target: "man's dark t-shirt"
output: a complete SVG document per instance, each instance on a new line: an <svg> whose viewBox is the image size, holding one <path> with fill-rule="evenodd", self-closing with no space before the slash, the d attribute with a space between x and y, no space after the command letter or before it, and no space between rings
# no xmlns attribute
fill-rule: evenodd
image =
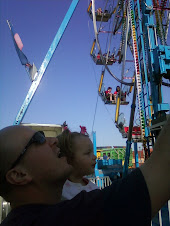
<svg viewBox="0 0 170 226"><path fill-rule="evenodd" d="M151 226L151 206L150 199L147 187L143 176L140 170L136 169L130 174L126 178L119 180L115 182L110 186L102 190L94 190L88 193L83 191L71 200L64 201L54 205L33 204L29 205L22 206L12 210L8 215L6 219L2 222L1 226L48 226L64 226L68 225L81 226L87 226L91 225L96 226L112 225L119 226Z"/></svg>

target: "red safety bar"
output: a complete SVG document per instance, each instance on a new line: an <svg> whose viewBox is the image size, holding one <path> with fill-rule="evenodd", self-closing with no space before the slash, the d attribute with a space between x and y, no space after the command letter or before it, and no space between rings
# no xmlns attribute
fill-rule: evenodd
<svg viewBox="0 0 170 226"><path fill-rule="evenodd" d="M132 135L141 135L141 131L140 127L134 126L132 131ZM129 127L124 127L125 134L126 133L128 133L129 129Z"/></svg>

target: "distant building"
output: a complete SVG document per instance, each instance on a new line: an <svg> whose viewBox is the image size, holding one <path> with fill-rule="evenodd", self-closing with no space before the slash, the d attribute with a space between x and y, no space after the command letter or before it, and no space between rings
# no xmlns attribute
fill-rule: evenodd
<svg viewBox="0 0 170 226"><path fill-rule="evenodd" d="M97 147L97 158L98 160L102 160L103 158L103 154L104 156L106 155L108 159L122 160L122 165L124 165L125 156L126 150L126 146L108 146L104 147ZM132 161L133 157L132 152L132 148L131 150L129 162L129 167L132 167L133 166Z"/></svg>
<svg viewBox="0 0 170 226"><path fill-rule="evenodd" d="M138 158L139 166L141 166L145 161L145 154L144 149L142 150L138 150ZM133 153L132 164L133 164L132 168L136 168L135 163L135 153L133 150L132 155ZM152 153L153 149L150 149L150 153Z"/></svg>

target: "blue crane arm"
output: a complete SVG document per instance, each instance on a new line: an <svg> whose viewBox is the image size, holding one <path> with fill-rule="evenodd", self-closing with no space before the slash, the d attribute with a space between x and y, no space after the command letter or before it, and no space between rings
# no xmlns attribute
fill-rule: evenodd
<svg viewBox="0 0 170 226"><path fill-rule="evenodd" d="M43 76L52 57L58 45L67 26L74 12L79 1L80 0L73 0L62 22L54 39L43 61L41 65L39 70L35 76L35 78L31 85L31 86L21 107L19 111L13 124L15 125L19 125L22 121L34 95Z"/></svg>

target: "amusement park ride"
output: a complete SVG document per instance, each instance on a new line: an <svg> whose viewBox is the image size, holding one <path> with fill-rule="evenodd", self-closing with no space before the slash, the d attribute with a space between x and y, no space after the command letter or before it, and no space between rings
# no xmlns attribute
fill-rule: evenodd
<svg viewBox="0 0 170 226"><path fill-rule="evenodd" d="M110 1L112 0L98 1L92 0L87 10L89 16L93 23L95 38L90 53L91 56L96 65L102 65L102 69L98 92L104 104L116 105L115 123L124 138L127 138L126 149L126 157L123 172L125 176L128 171L128 165L131 147L131 143L134 142L134 149L137 157L137 142L142 142L145 152L145 157L150 156L150 146L154 144L155 140L166 120L166 115L169 110L169 105L163 102L162 86L170 86L167 80L170 80L170 46L167 46L167 42L170 14L170 2L166 0L157 1L155 0L126 0ZM37 71L35 65L24 64L29 67L32 83L27 95L14 121L14 126L21 123L41 80L58 44L77 5L80 0L73 0L57 33L51 45L39 70ZM103 82L106 72L112 76L116 81L120 83L121 91L117 96L116 101L109 102L105 96L105 90ZM121 95L124 86L129 88L128 94L133 90L133 99L131 105L131 111L129 127L125 127L124 113L119 114L120 106L130 104L129 102L121 99ZM134 118L136 103L138 107L140 125L134 125ZM122 68L120 77L116 76L111 70L118 64ZM133 69L131 77L127 77L125 72L126 64L130 64ZM22 49L15 38L14 42L19 56L22 55ZM120 36L119 47L117 48L113 39L118 36ZM95 133L93 134L94 151L96 142ZM98 53L94 52L96 44L98 49ZM8 24L11 30L10 24L8 20ZM127 82L127 78L132 81ZM114 5L116 1L118 5ZM103 47L105 44L105 50Z"/></svg>
<svg viewBox="0 0 170 226"><path fill-rule="evenodd" d="M92 0L89 5L87 11L93 22L95 37L90 54L96 65L103 65L98 92L105 104L116 104L116 110L115 123L124 138L128 138L126 145L126 157L123 172L125 177L128 171L129 155L130 155L131 143L134 142L134 149L137 156L137 142L142 142L145 152L145 159L150 156L150 146L153 146L156 138L166 120L166 114L169 110L169 105L163 102L162 87L163 85L168 86L170 84L162 80L170 80L170 46L167 46L167 37L169 25L170 13L169 13L170 2L165 0L160 1L151 0L135 1L131 0L127 1L118 0L116 5L112 8L111 1L104 1L103 6L95 4L95 0ZM114 102L106 101L104 83L103 85L104 76L106 71L121 84L121 90L123 85L129 86L129 92L131 92L133 85L134 87L133 100L131 106L131 111L129 127L124 127L124 118L123 114L119 114L120 105L130 104L128 102L122 101L120 95L117 95L117 100ZM132 64L134 69L133 76L131 76L131 82L128 83L125 74L125 66L128 61ZM135 126L134 123L135 104L138 103L140 126ZM110 68L114 69L116 63L122 65L121 76L117 78ZM121 36L117 53L112 51L115 44L114 39L117 35ZM107 35L107 41L104 42L105 48L102 46L103 35ZM134 60L127 60L128 51ZM98 48L98 53L95 52L96 43ZM105 53L103 55L103 48Z"/></svg>

